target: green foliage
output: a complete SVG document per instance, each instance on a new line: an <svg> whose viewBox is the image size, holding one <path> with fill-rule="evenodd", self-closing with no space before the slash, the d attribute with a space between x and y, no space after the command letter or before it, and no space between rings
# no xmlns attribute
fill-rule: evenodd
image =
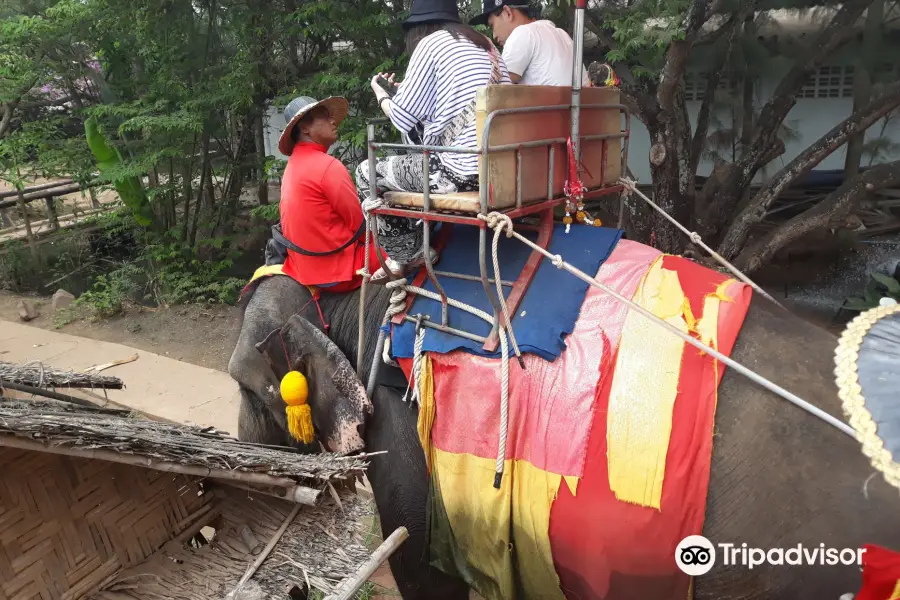
<svg viewBox="0 0 900 600"><path fill-rule="evenodd" d="M852 297L847 298L843 303L842 308L847 310L861 312L878 306L881 299L887 297L900 301L900 279L882 274L876 273L872 274L865 288L862 296Z"/></svg>
<svg viewBox="0 0 900 600"><path fill-rule="evenodd" d="M270 222L277 222L280 217L280 206L277 204L270 204L268 205L261 205L251 209L251 216Z"/></svg>
<svg viewBox="0 0 900 600"><path fill-rule="evenodd" d="M92 288L80 296L75 302L76 306L89 308L95 318L106 318L122 313L127 305L132 302L135 294L139 288L138 280L143 274L142 270L135 264L128 263L106 274L99 275L94 282Z"/></svg>

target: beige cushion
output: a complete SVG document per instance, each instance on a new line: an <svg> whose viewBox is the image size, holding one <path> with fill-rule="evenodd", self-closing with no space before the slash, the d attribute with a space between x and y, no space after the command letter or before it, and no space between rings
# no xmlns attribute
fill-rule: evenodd
<svg viewBox="0 0 900 600"><path fill-rule="evenodd" d="M450 194L430 194L431 206L433 210L461 212L476 214L480 212L480 205L479 192L462 192ZM397 207L424 208L424 195L419 193L390 191L385 193L385 200L392 206Z"/></svg>

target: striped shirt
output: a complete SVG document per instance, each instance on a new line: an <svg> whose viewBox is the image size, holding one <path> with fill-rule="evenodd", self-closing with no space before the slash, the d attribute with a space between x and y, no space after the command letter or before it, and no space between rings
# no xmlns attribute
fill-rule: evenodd
<svg viewBox="0 0 900 600"><path fill-rule="evenodd" d="M400 131L409 132L418 121L424 124L423 145L438 145L445 129L474 101L478 89L491 84L492 62L489 54L465 38L455 39L449 32L441 30L425 37L414 50L403 82L390 104L390 119ZM460 175L476 175L478 171L478 156L474 154L441 153L435 153L446 168ZM476 124L474 119L446 145L476 149ZM497 83L511 83L506 66L498 52L501 77Z"/></svg>

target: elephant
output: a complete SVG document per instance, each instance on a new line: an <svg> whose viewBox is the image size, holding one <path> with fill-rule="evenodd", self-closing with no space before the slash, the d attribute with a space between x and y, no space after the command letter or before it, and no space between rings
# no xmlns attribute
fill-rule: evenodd
<svg viewBox="0 0 900 600"><path fill-rule="evenodd" d="M239 439L266 444L297 445L286 432L283 402L275 390L288 368L305 369L310 382L310 402L317 436L328 451L390 451L370 458L369 475L385 536L401 525L409 530L409 540L388 560L403 599L466 599L469 589L463 581L429 566L426 531L427 473L425 457L416 431L416 406L400 400L408 382L398 368L382 364L370 403L362 402L356 415L337 415L333 407L343 389L357 395L368 378L376 345L377 332L389 301L389 290L379 286L369 287L365 304L364 369L352 383L334 384L337 372L346 378L357 355L360 290L344 294L321 293L318 312L308 289L283 275L254 281L241 300L241 331L228 368L240 389ZM900 545L900 515L897 491L872 469L854 438L782 399L733 369L727 369L719 388L712 459L703 535L711 540L736 540L756 548L828 547L857 549L868 543L891 547ZM731 358L841 419L841 409L832 372L836 337L755 293ZM693 580L695 600L785 600L838 598L859 589L861 578L855 566L758 566L754 568L718 568ZM615 597L628 598L628 581L619 581ZM281 336L269 335L284 327Z"/></svg>

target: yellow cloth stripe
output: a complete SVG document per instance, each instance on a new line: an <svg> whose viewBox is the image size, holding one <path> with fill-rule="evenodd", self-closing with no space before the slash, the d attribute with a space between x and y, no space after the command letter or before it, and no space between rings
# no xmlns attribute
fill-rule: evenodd
<svg viewBox="0 0 900 600"><path fill-rule="evenodd" d="M609 485L618 500L660 509L667 451L671 433L673 408L677 394L684 342L676 336L661 331L659 325L631 310L624 323L610 392L607 427ZM684 316L685 297L680 285L677 273L663 268L660 256L649 270L633 298L636 303L686 333L689 329Z"/></svg>
<svg viewBox="0 0 900 600"><path fill-rule="evenodd" d="M420 385L420 397L417 427L420 442L425 454L427 469L431 472L433 461L433 450L431 440L431 431L434 423L435 411L432 363L428 353L423 353L421 383L415 382Z"/></svg>
<svg viewBox="0 0 900 600"><path fill-rule="evenodd" d="M453 535L453 539L474 577L478 592L487 600L508 600L516 597L516 578L525 598L564 600L553 561L549 535L550 510L562 480L560 475L547 472L521 460L507 460L500 490L493 488L496 460L467 454L455 454L432 448L433 480L439 491ZM517 563L513 569L513 557Z"/></svg>

